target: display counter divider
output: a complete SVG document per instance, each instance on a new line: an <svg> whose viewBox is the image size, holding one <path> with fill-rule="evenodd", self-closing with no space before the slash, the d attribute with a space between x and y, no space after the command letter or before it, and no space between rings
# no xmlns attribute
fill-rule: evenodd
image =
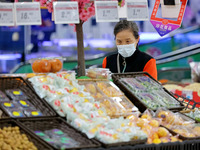
<svg viewBox="0 0 200 150"><path fill-rule="evenodd" d="M62 132L66 133L69 137L73 139L80 144L76 147L66 148L67 149L82 149L97 148L101 146L101 144L95 140L93 139L89 139L83 134L79 132L74 128L66 122L67 121L59 117L45 117L43 118L33 118L17 119L19 122L33 134L35 134L34 131L44 131L53 129L57 129L62 130ZM47 144L48 144L46 141L41 138L39 139ZM57 148L56 148L49 144L53 149L59 149Z"/></svg>
<svg viewBox="0 0 200 150"><path fill-rule="evenodd" d="M46 101L42 100L28 83L21 77L1 77L0 80L0 90L4 92L7 90L14 89L18 89L22 91L27 97L27 101L28 101L37 109L41 112L43 116L57 116L57 114L54 110ZM5 110L5 108L3 108L0 104L0 107L6 115L10 116ZM9 97L11 101L11 99L13 98ZM12 101L14 101L13 99Z"/></svg>
<svg viewBox="0 0 200 150"><path fill-rule="evenodd" d="M125 94L139 110L142 114L147 108L150 108L141 100L126 86L119 80L122 78L133 78L142 76L146 76L150 78L152 83L156 86L157 86L156 88L161 91L162 90L166 93L173 98L174 98L175 101L181 105L177 107L172 107L166 108L172 111L179 111L183 109L184 109L184 105L179 101L178 102L177 98L168 91L156 80L149 74L146 72L133 72L131 73L116 73L112 74L112 77L113 81ZM156 111L156 109L151 109L154 111Z"/></svg>
<svg viewBox="0 0 200 150"><path fill-rule="evenodd" d="M30 142L34 142L33 143L38 149L39 150L53 150L49 145L42 141L36 136L30 132L30 131L23 127L23 125L17 121L16 121L12 119L1 119L0 122L0 128L3 129L5 127L14 127L18 126L21 134L26 134L28 138L28 139Z"/></svg>

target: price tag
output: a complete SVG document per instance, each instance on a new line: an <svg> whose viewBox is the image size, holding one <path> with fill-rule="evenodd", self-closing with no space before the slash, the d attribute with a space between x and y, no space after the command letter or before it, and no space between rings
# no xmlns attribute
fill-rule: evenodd
<svg viewBox="0 0 200 150"><path fill-rule="evenodd" d="M53 3L54 13L54 19L56 24L64 24L73 23L77 23L81 22L79 20L79 11L78 2L55 2Z"/></svg>
<svg viewBox="0 0 200 150"><path fill-rule="evenodd" d="M128 21L132 21L136 20L138 21L149 20L149 16L148 5L147 0L126 0L127 10L127 19Z"/></svg>
<svg viewBox="0 0 200 150"><path fill-rule="evenodd" d="M21 3L16 3L14 4L15 6L16 25L41 25L41 16L40 3L38 2L23 2Z"/></svg>
<svg viewBox="0 0 200 150"><path fill-rule="evenodd" d="M9 3L0 3L0 26L14 26L14 8L13 4Z"/></svg>
<svg viewBox="0 0 200 150"><path fill-rule="evenodd" d="M96 21L99 22L117 22L119 21L118 10L118 1L95 1L96 17Z"/></svg>

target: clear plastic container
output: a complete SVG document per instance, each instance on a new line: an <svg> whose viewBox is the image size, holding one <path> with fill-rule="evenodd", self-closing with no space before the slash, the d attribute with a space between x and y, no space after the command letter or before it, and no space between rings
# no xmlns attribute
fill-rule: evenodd
<svg viewBox="0 0 200 150"><path fill-rule="evenodd" d="M89 92L90 93L92 97L96 98L100 98L104 97L104 95L97 87L95 82L80 82L78 83L85 86L85 91Z"/></svg>
<svg viewBox="0 0 200 150"><path fill-rule="evenodd" d="M103 110L104 108L108 116L112 117L119 116L123 115L124 110L122 109L121 108L121 107L116 104L112 99L104 97L105 98L95 99L100 102L100 107L103 107Z"/></svg>
<svg viewBox="0 0 200 150"><path fill-rule="evenodd" d="M140 91L145 91L146 89L140 82L133 78L123 78L119 80L124 84L126 84L124 85L128 87L126 88L128 88L135 93L142 92Z"/></svg>
<svg viewBox="0 0 200 150"><path fill-rule="evenodd" d="M47 135L51 138L55 138L54 139L62 137L67 137L68 135L61 130L59 129L53 129L49 130L46 130L45 133Z"/></svg>
<svg viewBox="0 0 200 150"><path fill-rule="evenodd" d="M153 94L149 93L139 93L138 92L137 97L145 103L147 107L148 107L155 110L156 109L163 106L163 104L161 104L161 103L157 101L157 99Z"/></svg>
<svg viewBox="0 0 200 150"><path fill-rule="evenodd" d="M161 87L162 86L155 81L147 76L138 76L134 78L137 79L141 84L142 82L142 86L143 84L146 88L153 89L160 89Z"/></svg>
<svg viewBox="0 0 200 150"><path fill-rule="evenodd" d="M1 102L1 106L5 109L18 109L19 108L19 104L18 106L17 104L10 101L6 101L8 102Z"/></svg>
<svg viewBox="0 0 200 150"><path fill-rule="evenodd" d="M43 116L43 114L38 110L30 109L26 109L25 111L24 109L24 114L28 117L36 117Z"/></svg>
<svg viewBox="0 0 200 150"><path fill-rule="evenodd" d="M157 90L156 89L155 94L158 95L158 99L164 103L165 103L165 104L168 108L175 107L180 107L180 103L174 98L167 93L163 90Z"/></svg>
<svg viewBox="0 0 200 150"><path fill-rule="evenodd" d="M26 108L29 109L27 108L31 109L29 108L35 109L35 108L29 101L25 100L21 100L17 101L17 102L21 108L26 109Z"/></svg>
<svg viewBox="0 0 200 150"><path fill-rule="evenodd" d="M22 117L26 117L25 116L22 110L20 109L6 109L6 111L9 115L10 116L14 118Z"/></svg>
<svg viewBox="0 0 200 150"><path fill-rule="evenodd" d="M104 82L98 81L100 82L96 82L97 87L107 96L110 97L119 97L124 95L116 85L112 82Z"/></svg>
<svg viewBox="0 0 200 150"><path fill-rule="evenodd" d="M26 100L28 98L22 90L18 89L8 89L10 90L6 90L6 94L13 100Z"/></svg>
<svg viewBox="0 0 200 150"><path fill-rule="evenodd" d="M7 98L6 94L4 94L1 90L0 92L0 101L9 101L8 96Z"/></svg>
<svg viewBox="0 0 200 150"><path fill-rule="evenodd" d="M134 103L132 103L125 97L112 97L111 99L115 101L116 104L120 107L122 108L120 109L126 110L128 112L133 112L138 111L138 108L137 107L132 104Z"/></svg>
<svg viewBox="0 0 200 150"><path fill-rule="evenodd" d="M108 79L109 80L110 79L110 75L111 73L109 69L103 68L88 68L90 69L86 69L86 76L87 76L93 79Z"/></svg>
<svg viewBox="0 0 200 150"><path fill-rule="evenodd" d="M47 58L43 58L31 59L30 61L32 68L33 72L36 73L47 73L52 72L54 73L62 71L63 67L63 58L61 57L45 57Z"/></svg>

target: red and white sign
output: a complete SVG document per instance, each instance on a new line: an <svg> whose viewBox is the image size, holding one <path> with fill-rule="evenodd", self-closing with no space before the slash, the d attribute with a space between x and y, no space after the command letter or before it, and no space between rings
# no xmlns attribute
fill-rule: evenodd
<svg viewBox="0 0 200 150"><path fill-rule="evenodd" d="M38 2L21 2L23 3L16 2L18 3L14 3L15 9L15 15L16 21L16 25L41 25L41 16L40 3Z"/></svg>
<svg viewBox="0 0 200 150"><path fill-rule="evenodd" d="M149 17L148 4L147 0L126 0L127 12L127 20L129 21L133 21L135 20L140 21L144 21L149 20Z"/></svg>
<svg viewBox="0 0 200 150"><path fill-rule="evenodd" d="M80 22L79 17L79 15L78 2L55 2L53 3L54 13L54 19L56 24L65 24L78 23Z"/></svg>
<svg viewBox="0 0 200 150"><path fill-rule="evenodd" d="M14 26L14 7L12 3L0 3L0 26Z"/></svg>
<svg viewBox="0 0 200 150"><path fill-rule="evenodd" d="M99 22L117 22L119 21L118 8L118 1L95 1L96 18L96 21Z"/></svg>

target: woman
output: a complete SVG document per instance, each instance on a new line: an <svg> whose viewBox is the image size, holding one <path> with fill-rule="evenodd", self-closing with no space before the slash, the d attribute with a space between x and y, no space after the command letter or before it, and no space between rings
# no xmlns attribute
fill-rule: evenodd
<svg viewBox="0 0 200 150"><path fill-rule="evenodd" d="M116 24L115 29L114 27L114 32L118 53L109 56L104 58L102 65L103 68L109 68L112 73L136 72L148 72L151 76L157 80L157 75L156 60L152 57L145 53L140 51L138 48L139 36L139 30L137 24L134 22L130 22L126 20L122 20Z"/></svg>

